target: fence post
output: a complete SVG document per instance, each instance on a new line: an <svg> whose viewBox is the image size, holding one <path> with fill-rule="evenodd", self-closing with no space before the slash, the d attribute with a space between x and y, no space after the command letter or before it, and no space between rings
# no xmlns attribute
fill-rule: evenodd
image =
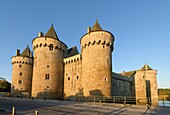
<svg viewBox="0 0 170 115"><path fill-rule="evenodd" d="M163 108L164 106L164 98L163 100Z"/></svg>
<svg viewBox="0 0 170 115"><path fill-rule="evenodd" d="M12 107L12 115L15 115L15 107Z"/></svg>
<svg viewBox="0 0 170 115"><path fill-rule="evenodd" d="M94 103L95 101L95 95L94 97Z"/></svg>
<svg viewBox="0 0 170 115"><path fill-rule="evenodd" d="M113 97L114 99L114 105L115 103L115 96Z"/></svg>
<svg viewBox="0 0 170 115"><path fill-rule="evenodd" d="M99 105L101 105L101 100L99 100Z"/></svg>
<svg viewBox="0 0 170 115"><path fill-rule="evenodd" d="M105 103L105 95L103 98L103 102Z"/></svg>
<svg viewBox="0 0 170 115"><path fill-rule="evenodd" d="M146 109L148 109L148 104L146 104Z"/></svg>
<svg viewBox="0 0 170 115"><path fill-rule="evenodd" d="M124 106L126 106L126 97L124 97Z"/></svg>
<svg viewBox="0 0 170 115"><path fill-rule="evenodd" d="M149 98L149 105L151 105L151 98Z"/></svg>
<svg viewBox="0 0 170 115"><path fill-rule="evenodd" d="M39 112L37 111L35 111L35 115L39 115Z"/></svg>

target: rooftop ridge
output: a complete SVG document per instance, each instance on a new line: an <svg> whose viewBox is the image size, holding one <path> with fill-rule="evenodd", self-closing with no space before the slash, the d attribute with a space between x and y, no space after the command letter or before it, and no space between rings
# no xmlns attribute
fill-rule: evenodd
<svg viewBox="0 0 170 115"><path fill-rule="evenodd" d="M98 22L97 18L96 21L92 29L92 31L97 31L102 30L102 29L99 23Z"/></svg>
<svg viewBox="0 0 170 115"><path fill-rule="evenodd" d="M59 39L53 27L53 23L51 26L51 27L47 32L45 36L48 37L55 38L55 39L59 40Z"/></svg>

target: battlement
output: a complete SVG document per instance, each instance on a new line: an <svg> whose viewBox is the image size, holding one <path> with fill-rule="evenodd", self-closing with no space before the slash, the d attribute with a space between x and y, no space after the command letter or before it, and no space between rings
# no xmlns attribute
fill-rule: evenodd
<svg viewBox="0 0 170 115"><path fill-rule="evenodd" d="M113 49L113 45L109 42L106 43L106 41L100 41L102 40L95 41L94 39L94 41L86 43L81 47L82 50L88 47L95 45L102 45L104 49L105 45L107 47L109 47Z"/></svg>
<svg viewBox="0 0 170 115"><path fill-rule="evenodd" d="M86 34L82 37L80 41L81 41L81 48L82 50L88 47L96 45L102 45L104 49L104 47L110 47L113 51L113 43L114 39L113 35L106 31L93 31L95 32L91 32L87 34Z"/></svg>
<svg viewBox="0 0 170 115"><path fill-rule="evenodd" d="M64 58L64 64L68 64L73 63L77 61L80 61L82 59L81 54L79 54L66 58Z"/></svg>
<svg viewBox="0 0 170 115"><path fill-rule="evenodd" d="M62 52L66 52L67 50L67 46L62 42L58 40L52 38L44 37L40 37L33 40L33 50L37 49L38 48L47 47L51 48L50 47L56 50L61 50Z"/></svg>
<svg viewBox="0 0 170 115"><path fill-rule="evenodd" d="M32 65L33 63L33 59L28 57L20 56L13 56L12 59L12 64L17 64L15 63L19 64L17 63L21 64L25 64Z"/></svg>

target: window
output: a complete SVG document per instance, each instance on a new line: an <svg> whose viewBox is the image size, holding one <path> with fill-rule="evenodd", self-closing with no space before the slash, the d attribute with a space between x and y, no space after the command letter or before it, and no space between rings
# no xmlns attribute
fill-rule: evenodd
<svg viewBox="0 0 170 115"><path fill-rule="evenodd" d="M49 50L53 51L53 45L51 43L49 46Z"/></svg>
<svg viewBox="0 0 170 115"><path fill-rule="evenodd" d="M20 68L23 66L20 64L19 67Z"/></svg>
<svg viewBox="0 0 170 115"><path fill-rule="evenodd" d="M18 80L18 84L22 84L22 80Z"/></svg>
<svg viewBox="0 0 170 115"><path fill-rule="evenodd" d="M46 74L45 76L45 80L49 80L49 74Z"/></svg>
<svg viewBox="0 0 170 115"><path fill-rule="evenodd" d="M78 80L78 75L77 78Z"/></svg>
<svg viewBox="0 0 170 115"><path fill-rule="evenodd" d="M49 68L49 65L47 65L47 68Z"/></svg>
<svg viewBox="0 0 170 115"><path fill-rule="evenodd" d="M49 88L49 86L46 87Z"/></svg>
<svg viewBox="0 0 170 115"><path fill-rule="evenodd" d="M105 81L107 81L107 78L105 78Z"/></svg>
<svg viewBox="0 0 170 115"><path fill-rule="evenodd" d="M20 71L19 76L22 76L22 72L21 73Z"/></svg>
<svg viewBox="0 0 170 115"><path fill-rule="evenodd" d="M68 77L68 80L70 80L70 77Z"/></svg>

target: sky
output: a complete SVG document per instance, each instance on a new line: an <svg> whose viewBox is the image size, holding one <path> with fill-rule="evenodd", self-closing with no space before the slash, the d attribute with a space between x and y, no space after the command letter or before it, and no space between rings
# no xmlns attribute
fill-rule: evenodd
<svg viewBox="0 0 170 115"><path fill-rule="evenodd" d="M28 44L32 51L32 40L38 36L38 32L46 33L53 23L57 34L60 40L64 42L69 48L73 46L77 46L81 54L80 45L80 39L87 31L88 26L94 27L93 26L97 18L103 30L107 30L113 34L115 38L114 45L114 50L112 56L113 72L118 72L136 70L140 69L146 63L152 68L158 71L157 77L158 83L158 88L170 88L170 73L169 75L170 67L170 20L170 0L14 0L0 0L0 38L1 42L0 49L0 76L11 82L12 70L11 57L15 55L16 49L20 49L22 53Z"/></svg>

